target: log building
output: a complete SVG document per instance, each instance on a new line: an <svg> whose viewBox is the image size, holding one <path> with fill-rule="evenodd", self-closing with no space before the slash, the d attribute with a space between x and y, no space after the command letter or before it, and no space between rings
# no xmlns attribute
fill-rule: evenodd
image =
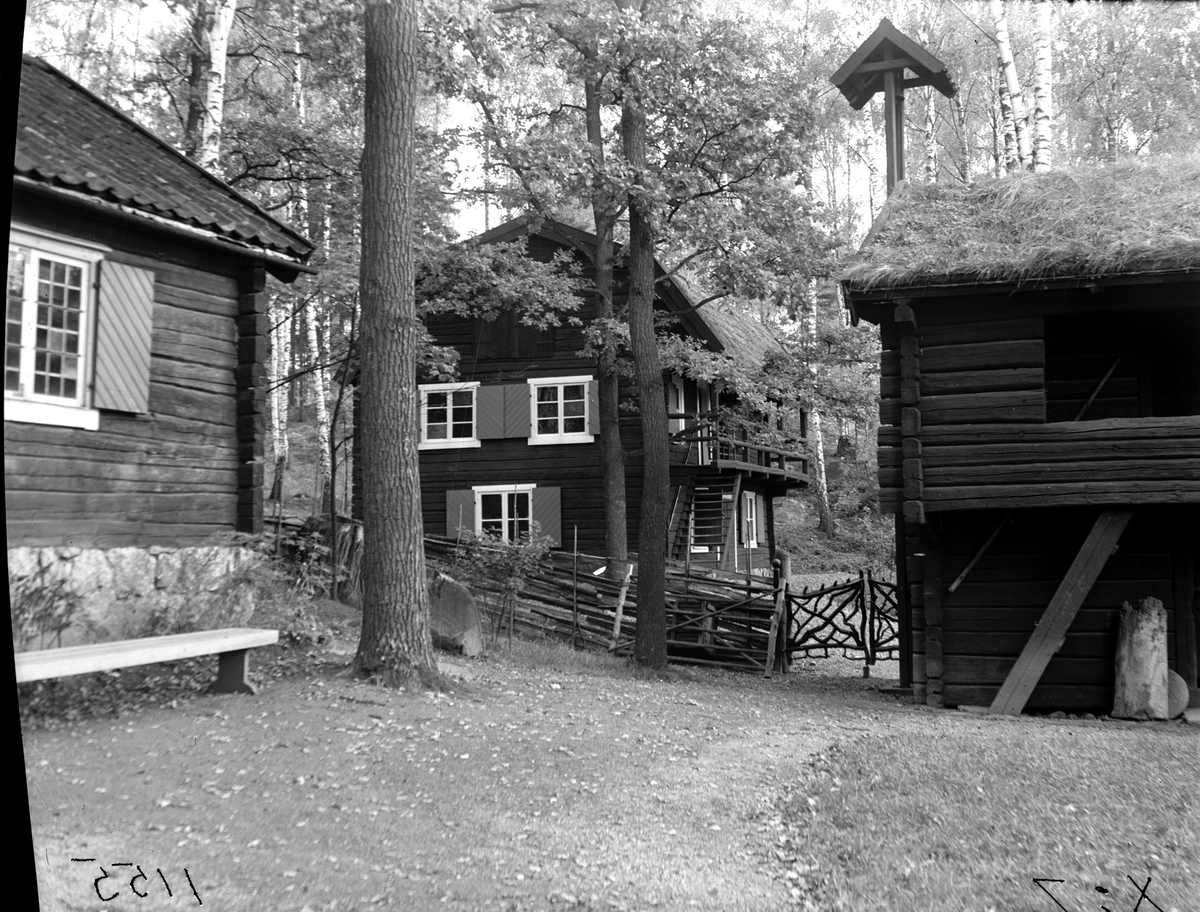
<svg viewBox="0 0 1200 912"><path fill-rule="evenodd" d="M1167 607L1169 664L1197 695L1197 566L1200 561L1200 161L1188 160L1014 176L965 186L899 185L841 282L851 316L879 325L882 339L879 471L882 507L896 516L896 564L907 599L902 618L907 648L902 684L911 684L916 700L934 705L988 705L995 711L1048 710L1107 713L1112 709L1117 618L1122 603L1153 595Z"/></svg>
<svg viewBox="0 0 1200 912"><path fill-rule="evenodd" d="M313 246L303 237L123 114L39 59L23 58L10 226L4 406L6 527L9 547L94 549L194 546L216 532L261 530L268 331L266 275L290 282L303 270Z"/></svg>
<svg viewBox="0 0 1200 912"><path fill-rule="evenodd" d="M422 506L426 533L451 537L488 532L508 540L525 533L535 521L556 546L603 555L605 539L596 375L593 359L581 357L587 327L595 315L595 302L585 293L575 314L580 324L537 329L523 325L513 312L488 320L449 315L428 321L436 343L454 347L459 353L459 382L420 385ZM744 570L747 563L766 571L774 551L774 498L808 481L802 412L793 428L762 436L752 420L728 421L721 409L737 399L720 381L706 382L672 374L664 378L671 429L672 508L668 548L672 557ZM679 332L750 367L761 367L768 354L783 351L768 329L755 319L713 302L700 307L684 284L659 270L655 310ZM586 288L594 277L595 236L556 221L518 218L477 238L482 244L526 239L528 255L547 262L564 249L577 258ZM618 392L622 401L621 435L626 454L627 528L630 551L637 551L642 482L641 430L636 391L625 377ZM628 272L618 257L614 275L614 305L623 306Z"/></svg>

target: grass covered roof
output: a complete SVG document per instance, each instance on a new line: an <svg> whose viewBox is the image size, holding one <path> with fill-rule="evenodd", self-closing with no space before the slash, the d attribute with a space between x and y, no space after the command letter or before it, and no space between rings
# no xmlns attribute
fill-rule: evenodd
<svg viewBox="0 0 1200 912"><path fill-rule="evenodd" d="M968 185L902 184L885 205L862 247L840 276L850 292L981 283L1005 283L1200 270L1200 156L1136 160L1115 164L983 179Z"/></svg>

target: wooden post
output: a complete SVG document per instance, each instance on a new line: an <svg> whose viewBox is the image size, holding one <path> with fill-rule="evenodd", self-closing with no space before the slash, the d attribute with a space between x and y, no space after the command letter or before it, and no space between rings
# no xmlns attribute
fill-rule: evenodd
<svg viewBox="0 0 1200 912"><path fill-rule="evenodd" d="M1019 715L1049 662L1064 642L1066 634L1080 607L1116 546L1132 515L1132 509L1105 509L1101 513L1042 617L991 705L991 712Z"/></svg>
<svg viewBox="0 0 1200 912"><path fill-rule="evenodd" d="M1165 720L1168 716L1167 620L1165 608L1159 599L1150 597L1141 600L1136 608L1126 601L1121 608L1115 664L1114 703L1112 713L1113 718L1148 720Z"/></svg>
<svg viewBox="0 0 1200 912"><path fill-rule="evenodd" d="M572 599L573 609L572 648L576 648L579 629L578 581L578 565L579 557L577 541L578 537L577 524L574 528L573 549Z"/></svg>
<svg viewBox="0 0 1200 912"><path fill-rule="evenodd" d="M632 563L627 562L625 568L622 584L620 589L616 606L614 620L612 636L612 647L615 647L619 639L624 607L630 583L633 567Z"/></svg>

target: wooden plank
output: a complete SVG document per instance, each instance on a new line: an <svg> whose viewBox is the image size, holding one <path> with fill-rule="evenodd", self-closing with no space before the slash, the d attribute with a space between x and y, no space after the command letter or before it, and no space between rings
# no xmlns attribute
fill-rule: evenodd
<svg viewBox="0 0 1200 912"><path fill-rule="evenodd" d="M274 644L278 641L278 631L252 628L230 628L220 630L196 632L135 640L128 640L56 649L16 653L14 657L16 668L16 681L20 683L164 662L170 662L192 657L247 649Z"/></svg>
<svg viewBox="0 0 1200 912"><path fill-rule="evenodd" d="M1132 515L1132 509L1106 509L1101 513L1036 628L991 705L993 713L1020 714L1047 665L1062 643L1074 617L1118 542Z"/></svg>
<svg viewBox="0 0 1200 912"><path fill-rule="evenodd" d="M922 396L920 406L922 426L945 424L970 424L1012 422L1029 424L1043 422L1046 414L1045 391L1037 390L985 392L961 395ZM881 402L880 409L881 422L896 424L896 411L903 408L903 403L891 400Z"/></svg>
<svg viewBox="0 0 1200 912"><path fill-rule="evenodd" d="M924 500L928 511L937 512L1015 507L1021 508L1078 505L1189 504L1200 504L1200 481L1162 481L1090 482L1028 485L926 488Z"/></svg>
<svg viewBox="0 0 1200 912"><path fill-rule="evenodd" d="M1113 692L1112 686L1081 683L1056 685L1042 684L1035 688L1027 704L1029 711L1062 711L1078 713L1090 712L1097 715L1106 714L1111 711ZM943 698L945 706L960 706L965 705L990 706L997 689L996 685L946 683Z"/></svg>
<svg viewBox="0 0 1200 912"><path fill-rule="evenodd" d="M944 371L989 370L1021 368L1043 368L1045 359L1045 346L1041 339L996 341L964 344L933 345L926 341L921 347L920 368L922 375ZM902 366L902 357L899 351L883 351L881 355L881 370L884 375L891 376L900 375Z"/></svg>
<svg viewBox="0 0 1200 912"><path fill-rule="evenodd" d="M1115 459L1074 462L1064 461L1046 462L1032 461L1020 463L965 465L945 465L936 467L922 459L926 469L922 478L931 487L948 487L993 486L1063 483L1077 482L1084 483L1151 481L1165 479L1187 480L1200 478L1200 450L1194 449L1188 456L1170 459Z"/></svg>

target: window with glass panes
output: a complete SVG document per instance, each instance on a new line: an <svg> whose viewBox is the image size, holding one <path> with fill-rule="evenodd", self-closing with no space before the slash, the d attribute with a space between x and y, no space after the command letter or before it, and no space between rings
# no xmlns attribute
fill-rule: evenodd
<svg viewBox="0 0 1200 912"><path fill-rule="evenodd" d="M587 433L587 383L583 382L536 386L535 434L539 436L556 436Z"/></svg>
<svg viewBox="0 0 1200 912"><path fill-rule="evenodd" d="M89 293L89 266L87 262L57 255L51 256L26 246L12 245L9 250L6 328L5 394L22 398L66 404L82 404L86 385L84 371L86 312Z"/></svg>
<svg viewBox="0 0 1200 912"><path fill-rule="evenodd" d="M479 528L482 533L496 536L505 541L512 542L519 541L530 534L531 510L531 489L515 489L514 490L495 492L477 492L478 504Z"/></svg>
<svg viewBox="0 0 1200 912"><path fill-rule="evenodd" d="M475 388L453 390L427 391L424 395L425 406L424 415L424 438L426 442L439 441L468 440L475 438Z"/></svg>

